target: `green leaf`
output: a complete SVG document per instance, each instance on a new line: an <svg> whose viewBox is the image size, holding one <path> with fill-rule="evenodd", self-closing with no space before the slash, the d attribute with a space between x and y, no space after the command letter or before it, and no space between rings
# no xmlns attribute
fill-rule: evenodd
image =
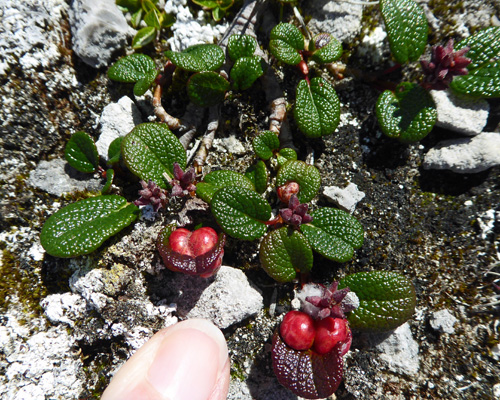
<svg viewBox="0 0 500 400"><path fill-rule="evenodd" d="M423 9L412 0L380 0L381 13L385 23L389 42L392 54L398 63L402 64L411 61L417 61L426 49L428 25Z"/></svg>
<svg viewBox="0 0 500 400"><path fill-rule="evenodd" d="M155 37L156 39L157 30L155 27L151 26L146 26L148 27L141 28L134 37L132 41L132 48L134 49L138 49L154 41Z"/></svg>
<svg viewBox="0 0 500 400"><path fill-rule="evenodd" d="M166 51L165 53L168 58L178 67L191 72L214 71L221 67L225 60L224 52L220 47L214 44L199 44L189 47L182 52Z"/></svg>
<svg viewBox="0 0 500 400"><path fill-rule="evenodd" d="M280 23L272 29L270 36L270 41L269 45L272 55L284 63L291 65L296 65L301 61L301 57L299 53L300 50L304 50L304 37L298 28L291 24L285 23Z"/></svg>
<svg viewBox="0 0 500 400"><path fill-rule="evenodd" d="M252 144L254 151L258 157L263 160L267 160L271 158L274 154L275 150L279 149L280 144L278 136L274 132L270 131L264 131L252 140Z"/></svg>
<svg viewBox="0 0 500 400"><path fill-rule="evenodd" d="M160 30L162 26L162 18L161 14L158 9L154 8L147 12L145 16L144 17L144 22L150 27L154 27L155 29Z"/></svg>
<svg viewBox="0 0 500 400"><path fill-rule="evenodd" d="M118 137L112 141L108 149L108 164L112 165L113 164L117 163L120 161L121 153L121 145L124 138L125 137Z"/></svg>
<svg viewBox="0 0 500 400"><path fill-rule="evenodd" d="M257 47L257 43L255 39L251 36L247 35L234 34L229 37L227 46L228 50L228 54L230 58L233 62L237 61L240 57L252 57Z"/></svg>
<svg viewBox="0 0 500 400"><path fill-rule="evenodd" d="M113 182L114 176L114 170L112 169L108 169L106 172L106 182L104 186L101 191L101 194L107 194L111 188Z"/></svg>
<svg viewBox="0 0 500 400"><path fill-rule="evenodd" d="M122 143L122 153L125 164L132 172L146 182L152 180L159 186L166 190L167 186L163 173L173 178L173 166L174 162L178 163L182 169L185 169L186 163L186 153L184 148L177 137L171 132L165 124L155 123L143 123L135 127L124 139Z"/></svg>
<svg viewBox="0 0 500 400"><path fill-rule="evenodd" d="M224 99L226 91L230 89L230 85L228 81L216 72L201 72L193 75L188 81L187 88L188 96L193 103L201 107L209 107L221 103Z"/></svg>
<svg viewBox="0 0 500 400"><path fill-rule="evenodd" d="M296 181L299 185L300 189L298 196L300 203L306 203L312 200L318 192L321 184L321 179L320 174L317 168L302 161L290 160L283 165L283 167L279 169L276 180L276 186L279 187L291 181Z"/></svg>
<svg viewBox="0 0 500 400"><path fill-rule="evenodd" d="M130 12L134 12L138 9L140 8L140 0L116 0L116 5L125 9Z"/></svg>
<svg viewBox="0 0 500 400"><path fill-rule="evenodd" d="M176 21L176 17L173 15L165 13L167 12L162 12L162 20L161 27L164 28L168 28L172 26Z"/></svg>
<svg viewBox="0 0 500 400"><path fill-rule="evenodd" d="M283 148L278 152L277 157L277 161L279 166L282 167L287 161L292 160L297 160L297 154L293 149L289 148Z"/></svg>
<svg viewBox="0 0 500 400"><path fill-rule="evenodd" d="M225 11L226 10L230 8L234 3L234 0L217 0L218 7Z"/></svg>
<svg viewBox="0 0 500 400"><path fill-rule="evenodd" d="M313 265L313 255L312 250L306 238L299 232L287 227L283 227L267 234L262 241L260 247L260 259L262 267L272 278L281 283L289 282L295 279L297 272L308 273L311 269Z"/></svg>
<svg viewBox="0 0 500 400"><path fill-rule="evenodd" d="M84 199L64 207L48 218L43 227L40 238L42 245L48 254L57 257L73 257L90 253L97 249L105 240L114 235L129 225L137 218L139 210L135 205L127 203L126 199L120 196L110 195Z"/></svg>
<svg viewBox="0 0 500 400"><path fill-rule="evenodd" d="M500 27L490 27L478 32L457 44L456 50L469 46L469 50L465 55L472 60L467 69L470 71L468 75L454 77L450 86L455 92L477 97L486 97L491 98L496 97L500 97Z"/></svg>
<svg viewBox="0 0 500 400"><path fill-rule="evenodd" d="M146 55L137 53L122 58L110 67L108 71L108 77L115 81L129 83L136 83L134 87L134 94L137 96L142 96L148 89L157 77L158 71L151 57Z"/></svg>
<svg viewBox="0 0 500 400"><path fill-rule="evenodd" d="M219 7L217 7L212 10L212 17L216 22L220 21L225 15L226 13L227 12Z"/></svg>
<svg viewBox="0 0 500 400"><path fill-rule="evenodd" d="M341 57L343 51L341 43L337 39L333 38L330 34L324 33L315 36L312 41L314 45L314 49L312 54L311 59L318 63L330 63L337 60Z"/></svg>
<svg viewBox="0 0 500 400"><path fill-rule="evenodd" d="M250 57L242 57L237 60L233 66L230 72L230 79L234 82L234 86L235 90L245 90L251 87L255 81L264 74L263 62L262 58L258 56L254 56Z"/></svg>
<svg viewBox="0 0 500 400"><path fill-rule="evenodd" d="M134 29L137 29L139 26L142 20L143 11L142 8L141 8L132 14L131 19L131 24Z"/></svg>
<svg viewBox="0 0 500 400"><path fill-rule="evenodd" d="M142 0L142 7L146 13L150 12L152 10L157 9L156 5L156 1L146 0Z"/></svg>
<svg viewBox="0 0 500 400"><path fill-rule="evenodd" d="M294 112L295 119L300 130L309 138L317 138L326 135L332 134L338 126L340 119L340 101L335 91L331 85L322 78L312 78L310 86L305 79L299 82L296 92L296 102Z"/></svg>
<svg viewBox="0 0 500 400"><path fill-rule="evenodd" d="M87 173L95 172L98 166L99 158L96 146L92 138L86 133L82 131L78 131L72 135L65 148L65 157L67 161L71 166L79 171Z"/></svg>
<svg viewBox="0 0 500 400"><path fill-rule="evenodd" d="M344 211L332 208L322 208L310 213L313 218L312 223L301 225L301 231L308 240L313 249L328 259L339 262L345 262L351 259L354 253L354 250L361 247L363 243L363 228L360 222L355 218Z"/></svg>
<svg viewBox="0 0 500 400"><path fill-rule="evenodd" d="M261 196L254 191L244 188L231 186L222 188L214 194L211 204L212 212L217 222L224 232L231 236L241 240L253 240L259 238L266 232L267 228L265 221L268 221L271 216L271 207Z"/></svg>
<svg viewBox="0 0 500 400"><path fill-rule="evenodd" d="M265 192L267 188L269 176L269 173L265 164L262 160L258 160L256 164L249 167L245 173L245 176L251 180L254 186L256 191L261 194Z"/></svg>
<svg viewBox="0 0 500 400"><path fill-rule="evenodd" d="M218 170L211 172L205 176L203 182L198 182L196 190L196 195L206 202L210 204L213 196L218 190L224 187L231 186L245 188L253 191L255 188L251 180L250 180L244 175L234 171L226 170Z"/></svg>
<svg viewBox="0 0 500 400"><path fill-rule="evenodd" d="M360 301L360 306L349 314L348 319L351 328L358 331L384 331L391 330L396 328L408 320L413 315L416 303L416 297L413 284L405 277L395 272L387 271L374 271L372 272L362 272L350 275L340 281L339 288L349 287L351 291L355 292Z"/></svg>
<svg viewBox="0 0 500 400"><path fill-rule="evenodd" d="M437 118L437 113L435 104L429 93L419 85L408 83L401 83L397 88L395 93L387 90L382 93L376 103L376 110L377 118L383 133L392 138L396 138L404 143L411 143L422 139L432 130Z"/></svg>
<svg viewBox="0 0 500 400"><path fill-rule="evenodd" d="M193 2L194 3L208 9L213 9L217 7L218 7L218 3L214 0L192 0Z"/></svg>

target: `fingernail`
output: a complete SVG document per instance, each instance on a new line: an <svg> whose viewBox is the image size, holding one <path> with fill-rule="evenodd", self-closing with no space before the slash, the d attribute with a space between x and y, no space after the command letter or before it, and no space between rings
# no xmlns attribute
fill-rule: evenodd
<svg viewBox="0 0 500 400"><path fill-rule="evenodd" d="M216 384L221 363L219 347L212 337L199 330L190 328L176 331L163 340L150 367L147 377L151 385L160 393L168 399L183 400L206 400L212 392Z"/></svg>

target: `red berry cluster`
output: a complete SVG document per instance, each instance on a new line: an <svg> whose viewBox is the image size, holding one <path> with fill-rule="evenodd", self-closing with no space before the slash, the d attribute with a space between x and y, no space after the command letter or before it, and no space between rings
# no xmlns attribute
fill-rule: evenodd
<svg viewBox="0 0 500 400"><path fill-rule="evenodd" d="M342 343L342 354L344 354L350 349L351 335L347 320L340 318L327 317L323 319L313 320L311 316L301 311L290 311L285 316L280 326L280 334L284 342L290 347L296 350L302 351L311 349L321 355L328 353L338 344Z"/></svg>

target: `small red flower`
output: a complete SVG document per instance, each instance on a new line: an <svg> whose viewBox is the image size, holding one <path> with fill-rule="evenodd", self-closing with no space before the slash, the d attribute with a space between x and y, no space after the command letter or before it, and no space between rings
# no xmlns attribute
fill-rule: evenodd
<svg viewBox="0 0 500 400"><path fill-rule="evenodd" d="M465 47L455 52L453 50L453 39L450 39L445 47L439 45L432 48L431 60L421 60L420 62L425 76L422 85L425 89L444 90L448 88L454 76L468 74L467 66L471 63L471 59L464 56L468 51L470 47Z"/></svg>

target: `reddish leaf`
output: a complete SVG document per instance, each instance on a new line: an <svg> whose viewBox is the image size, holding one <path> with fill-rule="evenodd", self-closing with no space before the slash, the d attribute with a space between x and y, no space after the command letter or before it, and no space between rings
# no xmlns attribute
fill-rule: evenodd
<svg viewBox="0 0 500 400"><path fill-rule="evenodd" d="M298 396L308 399L321 399L329 396L336 391L342 379L343 373L343 361L340 354L341 350L341 344L337 344L331 351L323 355L320 355L311 350L299 351L290 348L282 339L277 329L273 336L272 355L273 369L280 383Z"/></svg>

